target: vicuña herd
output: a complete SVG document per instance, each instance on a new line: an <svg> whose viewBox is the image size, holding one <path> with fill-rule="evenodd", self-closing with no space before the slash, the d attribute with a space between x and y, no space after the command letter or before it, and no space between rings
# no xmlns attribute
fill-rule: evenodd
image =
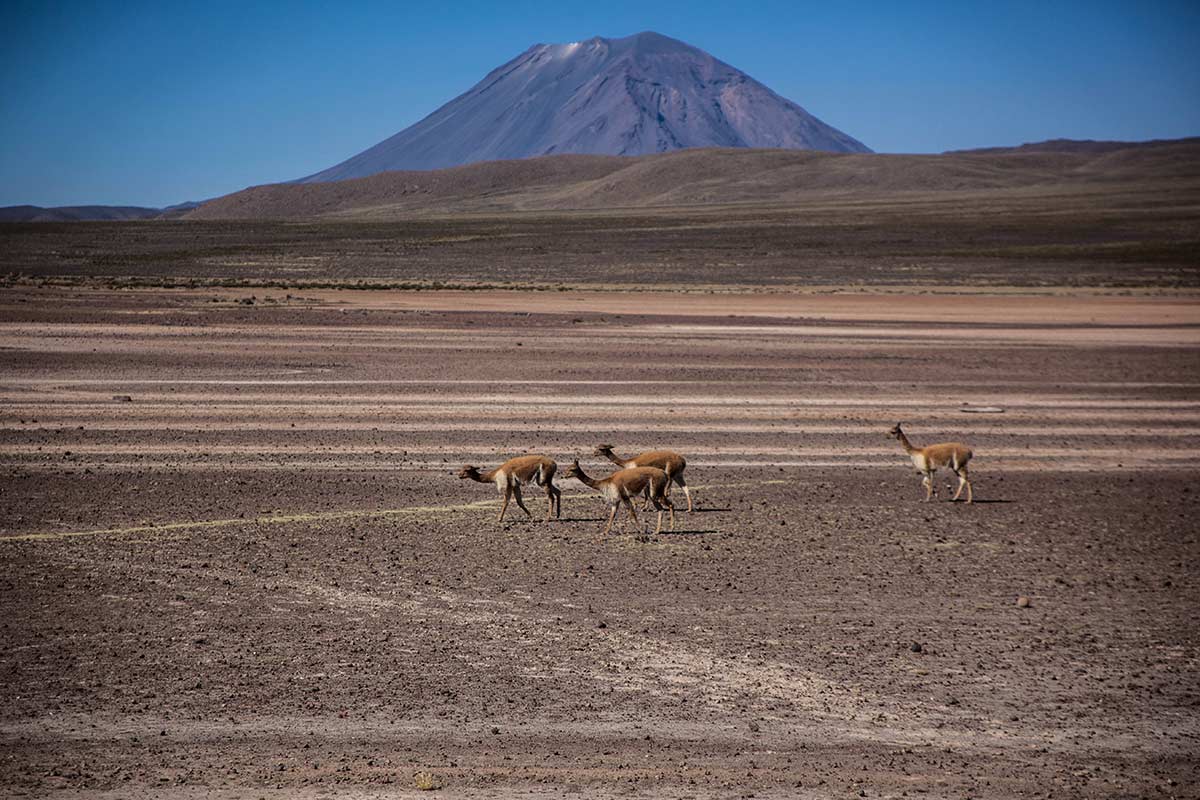
<svg viewBox="0 0 1200 800"><path fill-rule="evenodd" d="M573 460L564 477L576 479L601 493L609 509L609 515L603 527L604 535L610 531L621 506L625 506L631 519L636 525L637 517L633 505L633 498L643 497L643 511L653 507L659 512L655 534L661 532L663 511L668 511L670 528L674 530L675 508L669 497L672 482L685 493L688 513L693 510L692 498L683 474L687 464L683 456L668 450L648 451L627 459L615 454L611 445L601 444L593 453L622 467L604 478L593 478L585 473L577 460ZM552 458L540 455L526 455L510 459L491 471L481 472L477 466L465 465L457 477L485 483L494 483L503 500L497 521L502 521L511 499L532 519L532 514L524 504L520 487L532 482L545 490L548 504L546 521L561 516L561 491L552 484L558 465ZM965 487L967 491L967 504L973 502L973 493L966 466L974 453L965 445L957 442L941 443L920 447L912 445L898 423L888 433L897 439L921 475L927 502L937 493L933 477L938 468L949 467L960 480L952 500L957 501Z"/></svg>

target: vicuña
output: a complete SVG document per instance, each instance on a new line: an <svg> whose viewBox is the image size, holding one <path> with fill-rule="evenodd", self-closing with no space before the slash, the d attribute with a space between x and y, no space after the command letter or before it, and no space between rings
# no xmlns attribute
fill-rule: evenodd
<svg viewBox="0 0 1200 800"><path fill-rule="evenodd" d="M683 456L673 451L665 450L647 451L628 459L615 455L612 445L602 444L596 447L595 454L625 468L650 467L658 468L666 473L669 480L677 484L683 491L687 500L687 511L691 512L693 508L692 498L683 476L687 463ZM643 505L643 511L649 507L649 497ZM667 494L669 495L670 487L668 483Z"/></svg>
<svg viewBox="0 0 1200 800"><path fill-rule="evenodd" d="M957 501L964 487L967 489L967 503L971 503L973 499L972 487L968 477L967 465L973 454L972 450L965 445L957 442L939 443L919 448L912 445L902 430L899 422L888 433L898 439L919 473L923 475L922 485L926 488L927 493L926 502L930 501L936 493L933 478L935 471L942 467L949 467L959 478L959 484L952 500Z"/></svg>
<svg viewBox="0 0 1200 800"><path fill-rule="evenodd" d="M553 485L552 480L557 468L556 462L548 457L537 455L528 455L510 459L491 471L481 473L477 467L470 465L464 466L457 476L461 479L468 479L483 483L494 483L503 498L503 502L497 521L502 521L511 497L531 519L531 514L522 501L521 486L533 482L545 489L548 501L547 521L561 515L561 492Z"/></svg>
<svg viewBox="0 0 1200 800"><path fill-rule="evenodd" d="M661 532L664 507L670 511L670 530L674 530L674 506L665 493L670 481L663 470L652 467L638 467L621 469L602 479L594 479L585 474L576 459L565 474L567 478L576 478L586 485L601 492L610 509L608 520L603 529L604 536L610 531L620 505L625 505L632 520L636 523L637 519L631 499L648 490L648 496L658 512L657 524L654 534Z"/></svg>

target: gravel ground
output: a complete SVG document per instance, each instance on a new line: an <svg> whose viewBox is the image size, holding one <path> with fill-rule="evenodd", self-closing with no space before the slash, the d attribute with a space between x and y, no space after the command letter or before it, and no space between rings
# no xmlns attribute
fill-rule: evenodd
<svg viewBox="0 0 1200 800"><path fill-rule="evenodd" d="M1198 313L1154 298L1071 298L1071 321L1036 324L1036 298L993 296L973 319L948 306L932 324L920 298L899 296L894 307L840 295L840 310L800 296L766 310L734 294L717 309L690 307L670 295L595 297L573 312L559 293L530 293L525 311L501 308L514 294L481 292L473 305L430 294L330 292L245 305L236 292L126 292L8 288L0 296L0 788L7 796L312 797L436 796L891 797L1193 797L1200 774L1200 624ZM488 466L527 450L604 472L591 449L606 440L620 452L669 446L685 454L697 510L655 537L646 515L604 538L601 500L579 482L563 480L563 519L542 522L542 495L526 491L534 522L515 509L498 525L494 489L452 477L463 462ZM973 446L974 505L941 501L925 505L918 477L886 430L901 419L916 443L958 438ZM963 406L1003 406L1004 414L963 414Z"/></svg>

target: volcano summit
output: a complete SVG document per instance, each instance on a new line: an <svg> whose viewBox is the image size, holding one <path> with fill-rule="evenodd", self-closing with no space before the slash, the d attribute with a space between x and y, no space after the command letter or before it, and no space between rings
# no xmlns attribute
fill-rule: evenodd
<svg viewBox="0 0 1200 800"><path fill-rule="evenodd" d="M568 44L538 44L488 74L477 85L412 126L337 165L300 180L304 182L323 182L362 177L389 170L430 170L484 161L562 154L640 155L697 147L731 147L807 149L841 152L871 152L861 142L835 129L737 69L692 46L650 31L619 39L596 38Z"/></svg>

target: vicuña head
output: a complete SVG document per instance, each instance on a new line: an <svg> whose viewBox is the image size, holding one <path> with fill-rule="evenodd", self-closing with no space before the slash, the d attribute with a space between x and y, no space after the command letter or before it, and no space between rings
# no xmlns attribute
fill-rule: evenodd
<svg viewBox="0 0 1200 800"><path fill-rule="evenodd" d="M457 476L460 479L469 479L479 481L480 477L479 471L477 467L472 465L465 465L459 472Z"/></svg>
<svg viewBox="0 0 1200 800"><path fill-rule="evenodd" d="M565 478L579 478L585 475L584 474L577 459L574 459L565 473Z"/></svg>
<svg viewBox="0 0 1200 800"><path fill-rule="evenodd" d="M611 456L613 451L613 446L609 444L600 444L595 448L594 455L600 457L604 457L606 458Z"/></svg>
<svg viewBox="0 0 1200 800"><path fill-rule="evenodd" d="M890 437L899 438L902 434L901 423L897 423L888 433Z"/></svg>

